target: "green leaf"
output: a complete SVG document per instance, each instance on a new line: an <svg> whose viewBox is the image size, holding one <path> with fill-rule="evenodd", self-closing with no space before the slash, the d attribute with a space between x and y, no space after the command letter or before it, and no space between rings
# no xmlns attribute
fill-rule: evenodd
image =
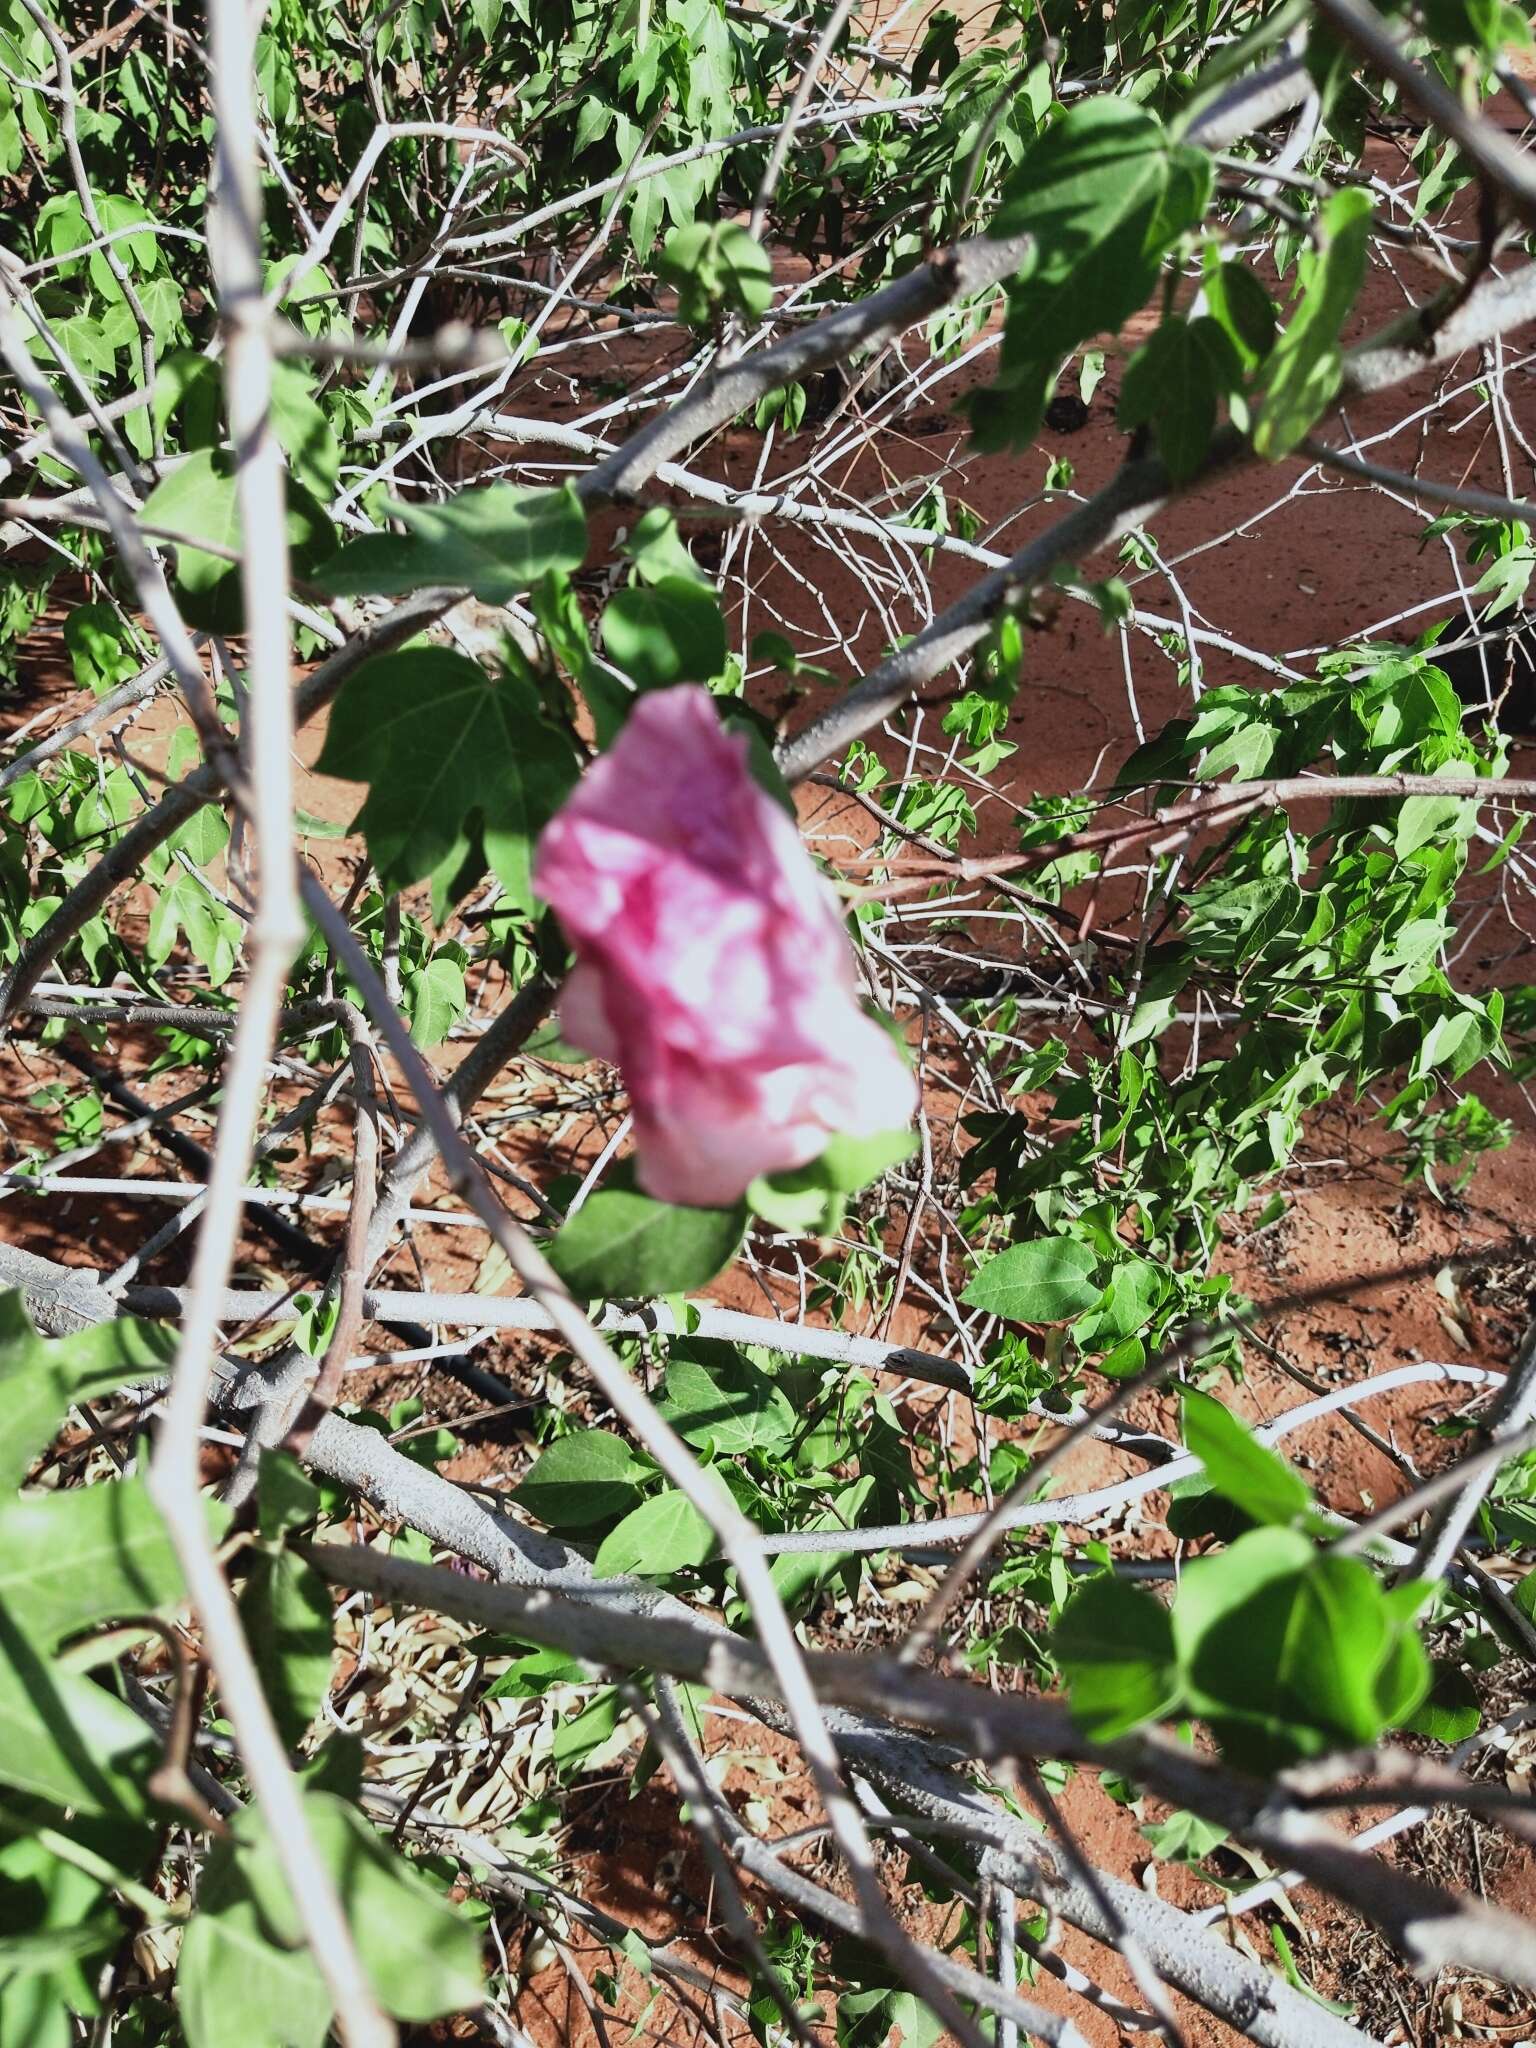
<svg viewBox="0 0 1536 2048"><path fill-rule="evenodd" d="M1021 444L1037 432L1059 364L1079 343L1101 332L1117 330L1153 289L1164 252L1202 212L1210 187L1210 162L1198 151L1170 148L1157 115L1120 97L1102 96L1079 101L1032 144L1005 191L990 233L998 237L1029 233L1035 242L1018 279L1010 287L998 383L972 407L977 439L984 449Z"/></svg>
<svg viewBox="0 0 1536 2048"><path fill-rule="evenodd" d="M817 1589L836 1575L855 1553L844 1551L826 1551L783 1555L773 1561L771 1577L784 1605L793 1611ZM878 1482L873 1474L865 1473L835 1494L829 1503L801 1525L806 1529L816 1531L855 1528L867 1514L877 1495Z"/></svg>
<svg viewBox="0 0 1536 2048"><path fill-rule="evenodd" d="M182 1577L166 1529L140 1478L134 1477L66 1491L23 1495L0 1510L0 1603L35 1642L53 1649L67 1636L121 1616L178 1606L183 1596ZM227 1512L208 1503L216 1528L227 1522Z"/></svg>
<svg viewBox="0 0 1536 2048"><path fill-rule="evenodd" d="M1126 366L1118 410L1119 424L1129 429L1149 422L1155 429L1158 449L1175 483L1194 477L1205 461L1216 420L1219 397L1239 382L1242 368L1222 328L1211 318L1164 321Z"/></svg>
<svg viewBox="0 0 1536 2048"><path fill-rule="evenodd" d="M329 500L336 486L342 452L325 414L314 398L312 375L295 363L280 361L273 364L271 407L273 429L296 479L322 503Z"/></svg>
<svg viewBox="0 0 1536 2048"><path fill-rule="evenodd" d="M12 1978L0 1993L0 2048L77 2048L79 2036L70 2008L60 1995L54 1979L40 1975ZM126 2028L118 2029L119 2038L126 2036ZM0 138L4 132L4 124L0 122Z"/></svg>
<svg viewBox="0 0 1536 2048"><path fill-rule="evenodd" d="M1375 1703L1378 1726L1384 1729L1407 1724L1430 1691L1433 1683L1433 1668L1416 1628L1411 1625L1413 1615L1398 1613L1396 1631L1375 1682ZM1406 1589L1400 1585L1385 1596L1390 1607Z"/></svg>
<svg viewBox="0 0 1536 2048"><path fill-rule="evenodd" d="M593 1564L597 1578L637 1574L650 1578L664 1577L679 1570L704 1563L714 1552L715 1538L707 1522L681 1491L669 1490L642 1501L603 1540Z"/></svg>
<svg viewBox="0 0 1536 2048"><path fill-rule="evenodd" d="M444 1041L467 1008L467 994L462 964L449 953L439 952L422 968L407 975L404 989L411 1021L411 1038L419 1047L428 1048Z"/></svg>
<svg viewBox="0 0 1536 2048"><path fill-rule="evenodd" d="M320 1514L323 1496L320 1489L307 1475L292 1454L269 1446L261 1452L258 1470L257 1491L258 1525L260 1533L267 1541L275 1541L290 1531L311 1526Z"/></svg>
<svg viewBox="0 0 1536 2048"><path fill-rule="evenodd" d="M799 1423L795 1409L775 1382L732 1346L703 1340L681 1340L673 1342L658 1411L688 1443L724 1455L779 1452L791 1442Z"/></svg>
<svg viewBox="0 0 1536 2048"><path fill-rule="evenodd" d="M660 1202L631 1186L613 1185L598 1189L560 1229L549 1249L549 1261L578 1299L645 1298L692 1291L706 1285L733 1260L743 1240L747 1217L744 1203L726 1210L686 1207Z"/></svg>
<svg viewBox="0 0 1536 2048"><path fill-rule="evenodd" d="M776 1230L803 1236L830 1235L841 1225L847 1202L841 1191L829 1189L811 1167L754 1179L749 1185L745 1197L752 1212Z"/></svg>
<svg viewBox="0 0 1536 2048"><path fill-rule="evenodd" d="M1094 1308L1074 1323L1073 1339L1081 1350L1109 1349L1140 1331L1171 1289L1166 1271L1155 1262L1133 1256L1116 1260L1103 1296Z"/></svg>
<svg viewBox="0 0 1536 2048"><path fill-rule="evenodd" d="M1318 1552L1300 1531L1270 1527L1248 1532L1218 1556L1199 1560L1185 1569L1171 1615L1187 1704L1207 1719L1231 1761L1255 1770L1343 1745L1372 1742L1392 1717L1408 1713L1428 1674L1415 1660L1416 1635L1367 1567L1351 1558Z"/></svg>
<svg viewBox="0 0 1536 2048"><path fill-rule="evenodd" d="M333 1657L332 1605L327 1584L308 1561L287 1550L259 1555L241 1593L240 1610L266 1697L287 1747L296 1750L318 1713L329 1686Z"/></svg>
<svg viewBox="0 0 1536 2048"><path fill-rule="evenodd" d="M575 571L585 558L587 543L585 513L571 485L540 492L501 484L462 491L440 506L396 505L389 509L408 529L407 535L371 535L349 544L309 579L328 595L395 595L426 586L466 587L486 604L502 605L527 592L546 571Z"/></svg>
<svg viewBox="0 0 1536 2048"><path fill-rule="evenodd" d="M205 870L227 847L230 835L228 822L222 810L217 805L204 805L182 824L166 843L171 849L185 853L195 866Z"/></svg>
<svg viewBox="0 0 1536 2048"><path fill-rule="evenodd" d="M1095 1740L1111 1740L1137 1726L1170 1713L1177 1704L1179 1688L1170 1615L1155 1598L1107 1575L1090 1581L1069 1601L1051 1636L1051 1648L1067 1680L1072 1713L1087 1734Z"/></svg>
<svg viewBox="0 0 1536 2048"><path fill-rule="evenodd" d="M160 889L150 914L145 943L145 957L156 967L169 958L183 934L193 957L208 969L210 981L215 988L227 980L236 963L244 930L237 919L213 894L199 877L178 868Z"/></svg>
<svg viewBox="0 0 1536 2048"><path fill-rule="evenodd" d="M0 1783L41 1797L55 1805L88 1814L139 1813L144 1805L136 1781L154 1752L154 1736L134 1712L88 1677L53 1666L6 1611L0 1607Z"/></svg>
<svg viewBox="0 0 1536 2048"><path fill-rule="evenodd" d="M0 1934L0 1981L12 1974L33 1974L111 1948L121 1936L120 1924L108 1908L103 1908L94 1919L87 1919L72 1927L56 1927L34 1933Z"/></svg>
<svg viewBox="0 0 1536 2048"><path fill-rule="evenodd" d="M1446 836L1457 823L1474 815L1475 806L1455 797L1423 794L1405 798L1399 809L1394 835L1394 852L1400 860L1433 841Z"/></svg>
<svg viewBox="0 0 1536 2048"><path fill-rule="evenodd" d="M942 2021L911 1992L880 1987L843 1994L836 2002L838 2048L884 2048L896 2030L903 2048L933 2048L944 2031Z"/></svg>
<svg viewBox="0 0 1536 2048"><path fill-rule="evenodd" d="M20 1290L0 1294L0 1491L19 1487L29 1466L54 1436L72 1401L116 1391L133 1380L159 1378L175 1356L175 1334L142 1321L121 1319L100 1323L54 1340L42 1338L31 1323Z"/></svg>
<svg viewBox="0 0 1536 2048"><path fill-rule="evenodd" d="M144 1869L153 1854L153 1837L143 1824L58 1817L42 1828L34 1801L0 1809L0 2043L6 2048L36 2048L55 2039L45 2012L50 2004L65 2021L62 2048L76 2041L68 2014L91 2015L99 2011L100 1970L123 1937L122 1915L106 1886L113 1874ZM69 1859L77 1852L87 1869Z"/></svg>
<svg viewBox="0 0 1536 2048"><path fill-rule="evenodd" d="M654 1473L654 1467L636 1458L627 1444L611 1433L588 1430L562 1438L545 1450L513 1493L513 1499L551 1529L580 1528L628 1511L639 1498L644 1484Z"/></svg>
<svg viewBox="0 0 1536 2048"><path fill-rule="evenodd" d="M1190 1451L1200 1459L1212 1486L1259 1524L1289 1525L1305 1514L1311 1504L1310 1490L1296 1472L1273 1451L1258 1442L1251 1432L1218 1400L1193 1388L1183 1389L1184 1439Z"/></svg>
<svg viewBox="0 0 1536 2048"><path fill-rule="evenodd" d="M485 1693L486 1698L528 1698L539 1697L559 1686L583 1683L586 1675L582 1662L557 1651L539 1650L520 1657L494 1680Z"/></svg>
<svg viewBox="0 0 1536 2048"><path fill-rule="evenodd" d="M1425 0L1422 18L1434 39L1447 45L1470 45L1480 50L1490 62L1497 59L1507 44L1516 42L1529 47L1533 33L1524 8L1508 4L1506 0Z"/></svg>
<svg viewBox="0 0 1536 2048"><path fill-rule="evenodd" d="M1228 1831L1186 1811L1177 1811L1166 1822L1142 1825L1140 1832L1151 1845L1159 1861L1174 1861L1192 1864L1208 1855L1228 1839Z"/></svg>
<svg viewBox="0 0 1536 2048"><path fill-rule="evenodd" d="M301 838L316 838L326 840L338 839L347 836L347 827L342 823L325 819L301 809L296 809L294 815L294 827Z"/></svg>
<svg viewBox="0 0 1536 2048"><path fill-rule="evenodd" d="M1233 343L1245 367L1253 369L1268 356L1274 344L1276 328L1275 306L1254 272L1239 261L1221 262L1215 244L1210 247L1203 284L1206 301L1211 313Z"/></svg>
<svg viewBox="0 0 1536 2048"><path fill-rule="evenodd" d="M666 506L652 506L642 514L624 542L624 551L634 565L636 572L643 583L653 586L674 576L708 585L708 580L688 550L680 535L675 515Z"/></svg>
<svg viewBox="0 0 1536 2048"><path fill-rule="evenodd" d="M1433 1662L1430 1691L1410 1713L1398 1720L1398 1724L1412 1732L1444 1744L1454 1744L1475 1733L1481 1723L1482 1709L1476 1687L1458 1663L1447 1659L1437 1659Z"/></svg>
<svg viewBox="0 0 1536 2048"><path fill-rule="evenodd" d="M356 819L385 890L398 890L468 856L472 819L482 832L485 852L514 905L532 909L529 873L532 840L576 780L576 761L569 739L545 721L533 685L515 676L492 677L475 663L446 649L424 648L392 654L364 664L347 680L333 708L318 767L323 773L369 784L369 793Z"/></svg>
<svg viewBox="0 0 1536 2048"><path fill-rule="evenodd" d="M323 1981L306 1949L284 1946L273 1937L256 1904L234 1874L228 1850L216 1844L200 1888L199 1906L183 1936L177 1967L177 2006L189 2048L321 2048L329 2032L331 2012Z"/></svg>
<svg viewBox="0 0 1536 2048"><path fill-rule="evenodd" d="M1333 195L1322 210L1319 223L1324 240L1321 251L1307 251L1299 266L1302 300L1269 357L1261 384L1263 403L1252 437L1255 451L1271 461L1292 452L1336 395L1342 374L1341 331L1364 282L1372 203L1370 193L1353 186Z"/></svg>
<svg viewBox="0 0 1536 2048"><path fill-rule="evenodd" d="M64 619L63 633L76 683L100 696L135 674L143 664L134 645L130 629L110 604L89 602L75 607Z"/></svg>
<svg viewBox="0 0 1536 2048"><path fill-rule="evenodd" d="M222 385L219 362L190 347L168 351L158 362L151 414L156 431L162 434L172 418L181 413L180 440L187 449L209 449L219 440Z"/></svg>
<svg viewBox="0 0 1536 2048"><path fill-rule="evenodd" d="M217 1844L210 1857L196 1912L184 1936L178 1968L178 2003L190 2048L320 2048L332 2015L324 1984L303 1942L303 1930L258 1815L248 1808L232 1822L233 1841ZM319 1856L334 1878L371 1987L385 2010L397 2019L421 2023L479 2004L483 1994L478 1939L472 1926L391 1849L357 1809L327 1793L308 1792L304 1806Z"/></svg>
<svg viewBox="0 0 1536 2048"><path fill-rule="evenodd" d="M725 666L727 651L725 624L714 588L678 574L666 574L650 585L622 589L611 598L602 616L602 637L609 656L643 691L689 680L704 682L718 675Z"/></svg>
<svg viewBox="0 0 1536 2048"><path fill-rule="evenodd" d="M866 1138L834 1137L817 1159L802 1167L756 1178L749 1186L746 1199L752 1211L776 1228L804 1234L832 1234L840 1225L848 1197L912 1154L918 1144L916 1133L904 1128Z"/></svg>
<svg viewBox="0 0 1536 2048"><path fill-rule="evenodd" d="M239 566L244 547L232 456L223 451L202 449L188 456L166 475L142 505L139 519L153 539L154 529L185 538L174 542L177 562L176 591L187 622L212 632L236 632L244 625ZM302 576L332 549L335 535L319 503L299 484L290 479L287 492L286 532L296 575ZM216 555L198 541L229 552Z"/></svg>
<svg viewBox="0 0 1536 2048"><path fill-rule="evenodd" d="M586 1764L613 1736L623 1714L623 1702L617 1687L609 1686L601 1689L575 1714L562 1716L556 1728L550 1751L551 1763L563 1783L576 1776Z"/></svg>
<svg viewBox="0 0 1536 2048"><path fill-rule="evenodd" d="M139 202L117 193L99 193L97 197L98 213L105 231L110 234L142 223L152 230L153 218ZM143 273L153 270L158 257L158 244L154 232L124 235L113 245L120 260L130 259L134 267ZM111 271L104 266L106 278L111 281Z"/></svg>
<svg viewBox="0 0 1536 2048"><path fill-rule="evenodd" d="M1077 1239L1056 1236L1014 1246L983 1263L961 1296L965 1304L1015 1322L1054 1322L1074 1316L1098 1303L1102 1290L1092 1277L1099 1262L1096 1255Z"/></svg>
<svg viewBox="0 0 1536 2048"><path fill-rule="evenodd" d="M772 266L766 251L746 229L732 222L692 222L670 233L655 266L658 279L672 286L678 294L678 316L689 325L706 325L719 310L734 310L752 319L760 318L772 302Z"/></svg>

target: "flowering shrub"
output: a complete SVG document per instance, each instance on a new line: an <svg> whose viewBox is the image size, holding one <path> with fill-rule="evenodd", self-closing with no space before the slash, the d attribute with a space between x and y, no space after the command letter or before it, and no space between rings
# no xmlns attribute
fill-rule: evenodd
<svg viewBox="0 0 1536 2048"><path fill-rule="evenodd" d="M0 724L0 1133L0 2048L388 2048L393 2038L596 2039L925 2048L1119 2035L1356 2048L1418 2016L1423 1992L1359 1961L1360 1916L1436 1987L1431 2027L1510 2032L1457 1972L1536 1988L1536 1938L1474 1855L1460 1897L1412 1870L1415 1815L1462 1806L1473 1844L1531 1770L1512 1652L1536 1653L1536 1346L1483 1311L1527 1289L1520 1203L1461 1201L1484 1155L1516 1139L1536 1042L1528 817L1517 650L1535 564L1525 329L1536 317L1528 9L1500 0L1006 0L994 10L720 0L378 0L0 0ZM1341 1130L1391 1188L1395 1300L1351 1248L1291 1299L1291 1206L1330 1196ZM1328 1969L1311 1902L1323 1890L1348 1926L1356 2026L1302 1981ZM1339 1295L1349 1341L1291 1360L1284 1310ZM1287 522L1310 543L1302 607L1259 552ZM681 1856L625 1837L651 1774ZM1381 1463L1334 1461L1347 1422ZM1329 1807L1394 1813L1353 1837Z"/></svg>

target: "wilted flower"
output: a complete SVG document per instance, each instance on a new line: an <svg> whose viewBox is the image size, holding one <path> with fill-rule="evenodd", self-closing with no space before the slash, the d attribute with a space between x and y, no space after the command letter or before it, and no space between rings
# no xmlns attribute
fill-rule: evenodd
<svg viewBox="0 0 1536 2048"><path fill-rule="evenodd" d="M889 1035L860 1007L854 959L834 895L816 871L793 821L751 777L746 739L723 731L708 691L688 685L641 696L617 740L591 768L540 837L534 885L557 912L578 958L562 993L561 1030L572 1043L618 1065L632 1100L640 1183L659 1199L704 1205L733 1203L755 1177L809 1163L835 1134L867 1136L905 1124L916 1107L916 1082Z"/></svg>

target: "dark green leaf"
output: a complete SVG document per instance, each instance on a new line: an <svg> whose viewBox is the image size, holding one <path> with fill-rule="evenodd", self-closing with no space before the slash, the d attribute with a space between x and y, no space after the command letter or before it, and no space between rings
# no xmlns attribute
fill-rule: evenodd
<svg viewBox="0 0 1536 2048"><path fill-rule="evenodd" d="M1168 1612L1155 1598L1107 1575L1090 1581L1070 1600L1052 1634L1051 1647L1067 1681L1073 1715L1092 1738L1106 1741L1173 1710L1178 1698L1172 1627Z"/></svg>
<svg viewBox="0 0 1536 2048"><path fill-rule="evenodd" d="M792 1439L799 1423L794 1407L774 1382L742 1354L725 1344L680 1340L672 1344L659 1412L690 1444L725 1455L783 1450Z"/></svg>
<svg viewBox="0 0 1536 2048"><path fill-rule="evenodd" d="M177 563L176 592L190 624L215 632L239 632L244 621L239 567L244 546L232 457L222 451L207 449L190 454L165 476L143 503L139 516L146 530L174 536ZM289 480L287 495L287 538L296 573L302 575L334 546L333 530L320 505L299 483Z"/></svg>
<svg viewBox="0 0 1536 2048"><path fill-rule="evenodd" d="M708 1561L716 1542L707 1521L680 1491L669 1490L642 1501L603 1540L593 1564L598 1578L631 1574L659 1578Z"/></svg>
<svg viewBox="0 0 1536 2048"><path fill-rule="evenodd" d="M1268 356L1274 344L1276 325L1275 307L1259 278L1245 265L1238 261L1208 262L1204 279L1205 296L1212 316L1223 328L1248 368L1254 368Z"/></svg>
<svg viewBox="0 0 1536 2048"><path fill-rule="evenodd" d="M1182 481L1193 475L1204 461L1216 417L1218 393L1203 351L1196 344L1188 322L1173 320L1162 323L1126 366L1118 411L1119 424L1128 429L1148 422L1155 426L1158 448L1174 481Z"/></svg>
<svg viewBox="0 0 1536 2048"><path fill-rule="evenodd" d="M532 841L576 779L576 760L569 740L546 721L532 685L514 676L493 677L473 662L446 649L428 648L385 656L359 667L336 699L318 766L321 772L370 785L357 821L385 889L400 889L468 856L472 821L478 822L489 862L515 905L532 908L529 865Z"/></svg>
<svg viewBox="0 0 1536 2048"><path fill-rule="evenodd" d="M614 1185L598 1189L560 1229L549 1249L550 1262L579 1299L642 1298L685 1292L703 1287L733 1260L742 1242L747 1221L745 1204L727 1210L686 1207L659 1202L632 1186Z"/></svg>
<svg viewBox="0 0 1536 2048"><path fill-rule="evenodd" d="M973 1276L962 1297L965 1304L1016 1322L1054 1322L1072 1317L1097 1304L1103 1290L1093 1278L1099 1259L1086 1245L1073 1238L1053 1237L1016 1245L986 1261Z"/></svg>
<svg viewBox="0 0 1536 2048"><path fill-rule="evenodd" d="M708 681L724 669L727 652L725 625L718 600L712 587L681 575L666 574L652 584L620 590L612 597L602 616L602 637L609 656L644 691L681 681Z"/></svg>
<svg viewBox="0 0 1536 2048"><path fill-rule="evenodd" d="M643 1485L655 1468L637 1459L622 1439L603 1431L584 1431L561 1439L543 1452L513 1494L516 1501L552 1529L580 1528L628 1511L638 1499Z"/></svg>
<svg viewBox="0 0 1536 2048"><path fill-rule="evenodd" d="M309 579L332 595L395 595L426 586L466 587L486 604L503 605L526 592L547 571L575 571L586 553L585 513L569 484L554 491L532 491L501 484L462 491L440 506L396 505L391 511L409 530L405 536L370 535L344 548Z"/></svg>
<svg viewBox="0 0 1536 2048"><path fill-rule="evenodd" d="M1288 454L1301 441L1336 394L1342 372L1340 334L1364 280L1372 205L1370 193L1352 186L1333 195L1322 210L1320 225L1324 240L1321 252L1308 251L1300 264L1301 302L1268 359L1262 383L1263 403L1253 434L1254 447L1261 457L1273 460Z"/></svg>
<svg viewBox="0 0 1536 2048"><path fill-rule="evenodd" d="M1277 1454L1265 1446L1220 1402L1196 1389L1185 1388L1182 1397L1185 1441L1190 1451L1201 1460L1212 1487L1238 1506L1254 1523L1287 1525L1305 1514L1311 1503L1310 1491L1298 1474Z"/></svg>

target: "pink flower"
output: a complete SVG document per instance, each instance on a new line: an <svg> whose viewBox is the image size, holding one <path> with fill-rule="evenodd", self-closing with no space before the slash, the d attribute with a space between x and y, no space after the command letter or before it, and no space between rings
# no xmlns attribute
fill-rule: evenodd
<svg viewBox="0 0 1536 2048"><path fill-rule="evenodd" d="M890 1038L860 1007L854 958L834 895L816 871L792 819L753 781L745 739L723 731L708 691L684 685L641 696L617 740L591 768L540 837L534 885L557 912L578 958L561 997L561 1029L570 1042L618 1065L632 1100L640 1183L659 1199L709 1206L733 1203L755 1177L809 1163L835 1133L868 1136L903 1125L916 1108L916 1082Z"/></svg>

